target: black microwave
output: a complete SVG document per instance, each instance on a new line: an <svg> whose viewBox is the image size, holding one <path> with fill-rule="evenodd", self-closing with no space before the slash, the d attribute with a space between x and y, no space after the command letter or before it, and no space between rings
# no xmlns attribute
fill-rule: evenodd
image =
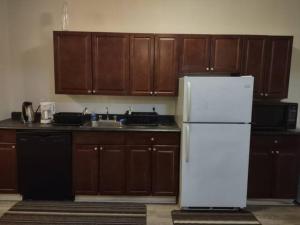
<svg viewBox="0 0 300 225"><path fill-rule="evenodd" d="M252 120L252 130L280 130L295 129L297 124L297 119L298 105L297 103L283 102L266 102L258 101L253 103Z"/></svg>

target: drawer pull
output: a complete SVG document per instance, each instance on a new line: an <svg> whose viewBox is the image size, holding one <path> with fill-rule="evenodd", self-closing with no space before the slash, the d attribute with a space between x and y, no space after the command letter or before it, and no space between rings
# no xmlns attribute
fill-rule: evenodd
<svg viewBox="0 0 300 225"><path fill-rule="evenodd" d="M12 145L12 149L15 149L15 145Z"/></svg>
<svg viewBox="0 0 300 225"><path fill-rule="evenodd" d="M100 150L103 150L103 147L100 147Z"/></svg>
<svg viewBox="0 0 300 225"><path fill-rule="evenodd" d="M153 148L153 151L156 151L156 148Z"/></svg>
<svg viewBox="0 0 300 225"><path fill-rule="evenodd" d="M153 150L149 147L148 150L149 151Z"/></svg>
<svg viewBox="0 0 300 225"><path fill-rule="evenodd" d="M271 151L271 154L274 154L274 151Z"/></svg>
<svg viewBox="0 0 300 225"><path fill-rule="evenodd" d="M94 147L94 150L97 151L99 149L96 147Z"/></svg>
<svg viewBox="0 0 300 225"><path fill-rule="evenodd" d="M279 151L276 151L276 154L279 154Z"/></svg>
<svg viewBox="0 0 300 225"><path fill-rule="evenodd" d="M153 141L154 141L154 138L152 136L150 140Z"/></svg>
<svg viewBox="0 0 300 225"><path fill-rule="evenodd" d="M278 142L278 140L275 140L274 143L277 144Z"/></svg>

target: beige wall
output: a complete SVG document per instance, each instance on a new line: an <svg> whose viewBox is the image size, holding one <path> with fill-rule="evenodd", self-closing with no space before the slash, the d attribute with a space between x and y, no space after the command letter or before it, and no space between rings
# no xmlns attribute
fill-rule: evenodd
<svg viewBox="0 0 300 225"><path fill-rule="evenodd" d="M300 18L299 14L300 0L68 0L70 20L69 30L98 31L178 33L201 33L224 34L259 34L294 35L294 43L289 96L289 100L300 102L300 65ZM15 89L19 95L14 96L16 100L9 110L18 110L20 106L20 96L24 99L32 100L36 104L43 100L53 100L58 102L58 110L78 110L87 105L98 112L103 111L103 106L108 105L116 112L125 110L129 104L134 104L137 109L150 109L155 104L162 113L174 113L175 98L132 97L68 96L54 94L53 57L52 30L61 30L61 16L63 0L8 0L10 41L11 47L11 75L15 81L20 81L20 85Z"/></svg>

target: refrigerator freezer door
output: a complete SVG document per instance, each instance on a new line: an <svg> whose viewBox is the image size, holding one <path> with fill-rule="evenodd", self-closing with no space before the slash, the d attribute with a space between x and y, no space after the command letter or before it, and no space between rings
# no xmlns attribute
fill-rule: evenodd
<svg viewBox="0 0 300 225"><path fill-rule="evenodd" d="M178 102L178 105L182 105L180 110L183 110L183 122L201 122L205 123L208 122L219 123L217 122L226 123L247 123L251 122L253 89L253 84L254 78L251 76L246 76L244 77L184 77L179 80L184 83L178 86L184 90L179 90L179 94L183 94L183 97L179 96L179 100L182 99L182 102Z"/></svg>
<svg viewBox="0 0 300 225"><path fill-rule="evenodd" d="M180 207L233 207L244 208L246 205L247 187L248 171L249 151L250 135L250 124L183 124L182 131L181 164L180 189Z"/></svg>

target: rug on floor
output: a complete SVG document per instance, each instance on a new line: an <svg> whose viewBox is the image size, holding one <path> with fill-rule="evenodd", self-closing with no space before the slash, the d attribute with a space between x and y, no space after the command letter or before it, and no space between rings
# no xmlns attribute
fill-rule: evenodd
<svg viewBox="0 0 300 225"><path fill-rule="evenodd" d="M224 211L198 211L190 210L192 211L186 210L172 210L172 215L173 225L262 225L255 217L251 212L245 211L232 212Z"/></svg>
<svg viewBox="0 0 300 225"><path fill-rule="evenodd" d="M146 225L146 207L144 204L128 203L108 203L74 202L56 202L34 201L24 201L16 203L16 204L0 218L0 225L10 225L15 224L22 225L39 224L48 225L52 224L61 225L71 224L90 225Z"/></svg>

